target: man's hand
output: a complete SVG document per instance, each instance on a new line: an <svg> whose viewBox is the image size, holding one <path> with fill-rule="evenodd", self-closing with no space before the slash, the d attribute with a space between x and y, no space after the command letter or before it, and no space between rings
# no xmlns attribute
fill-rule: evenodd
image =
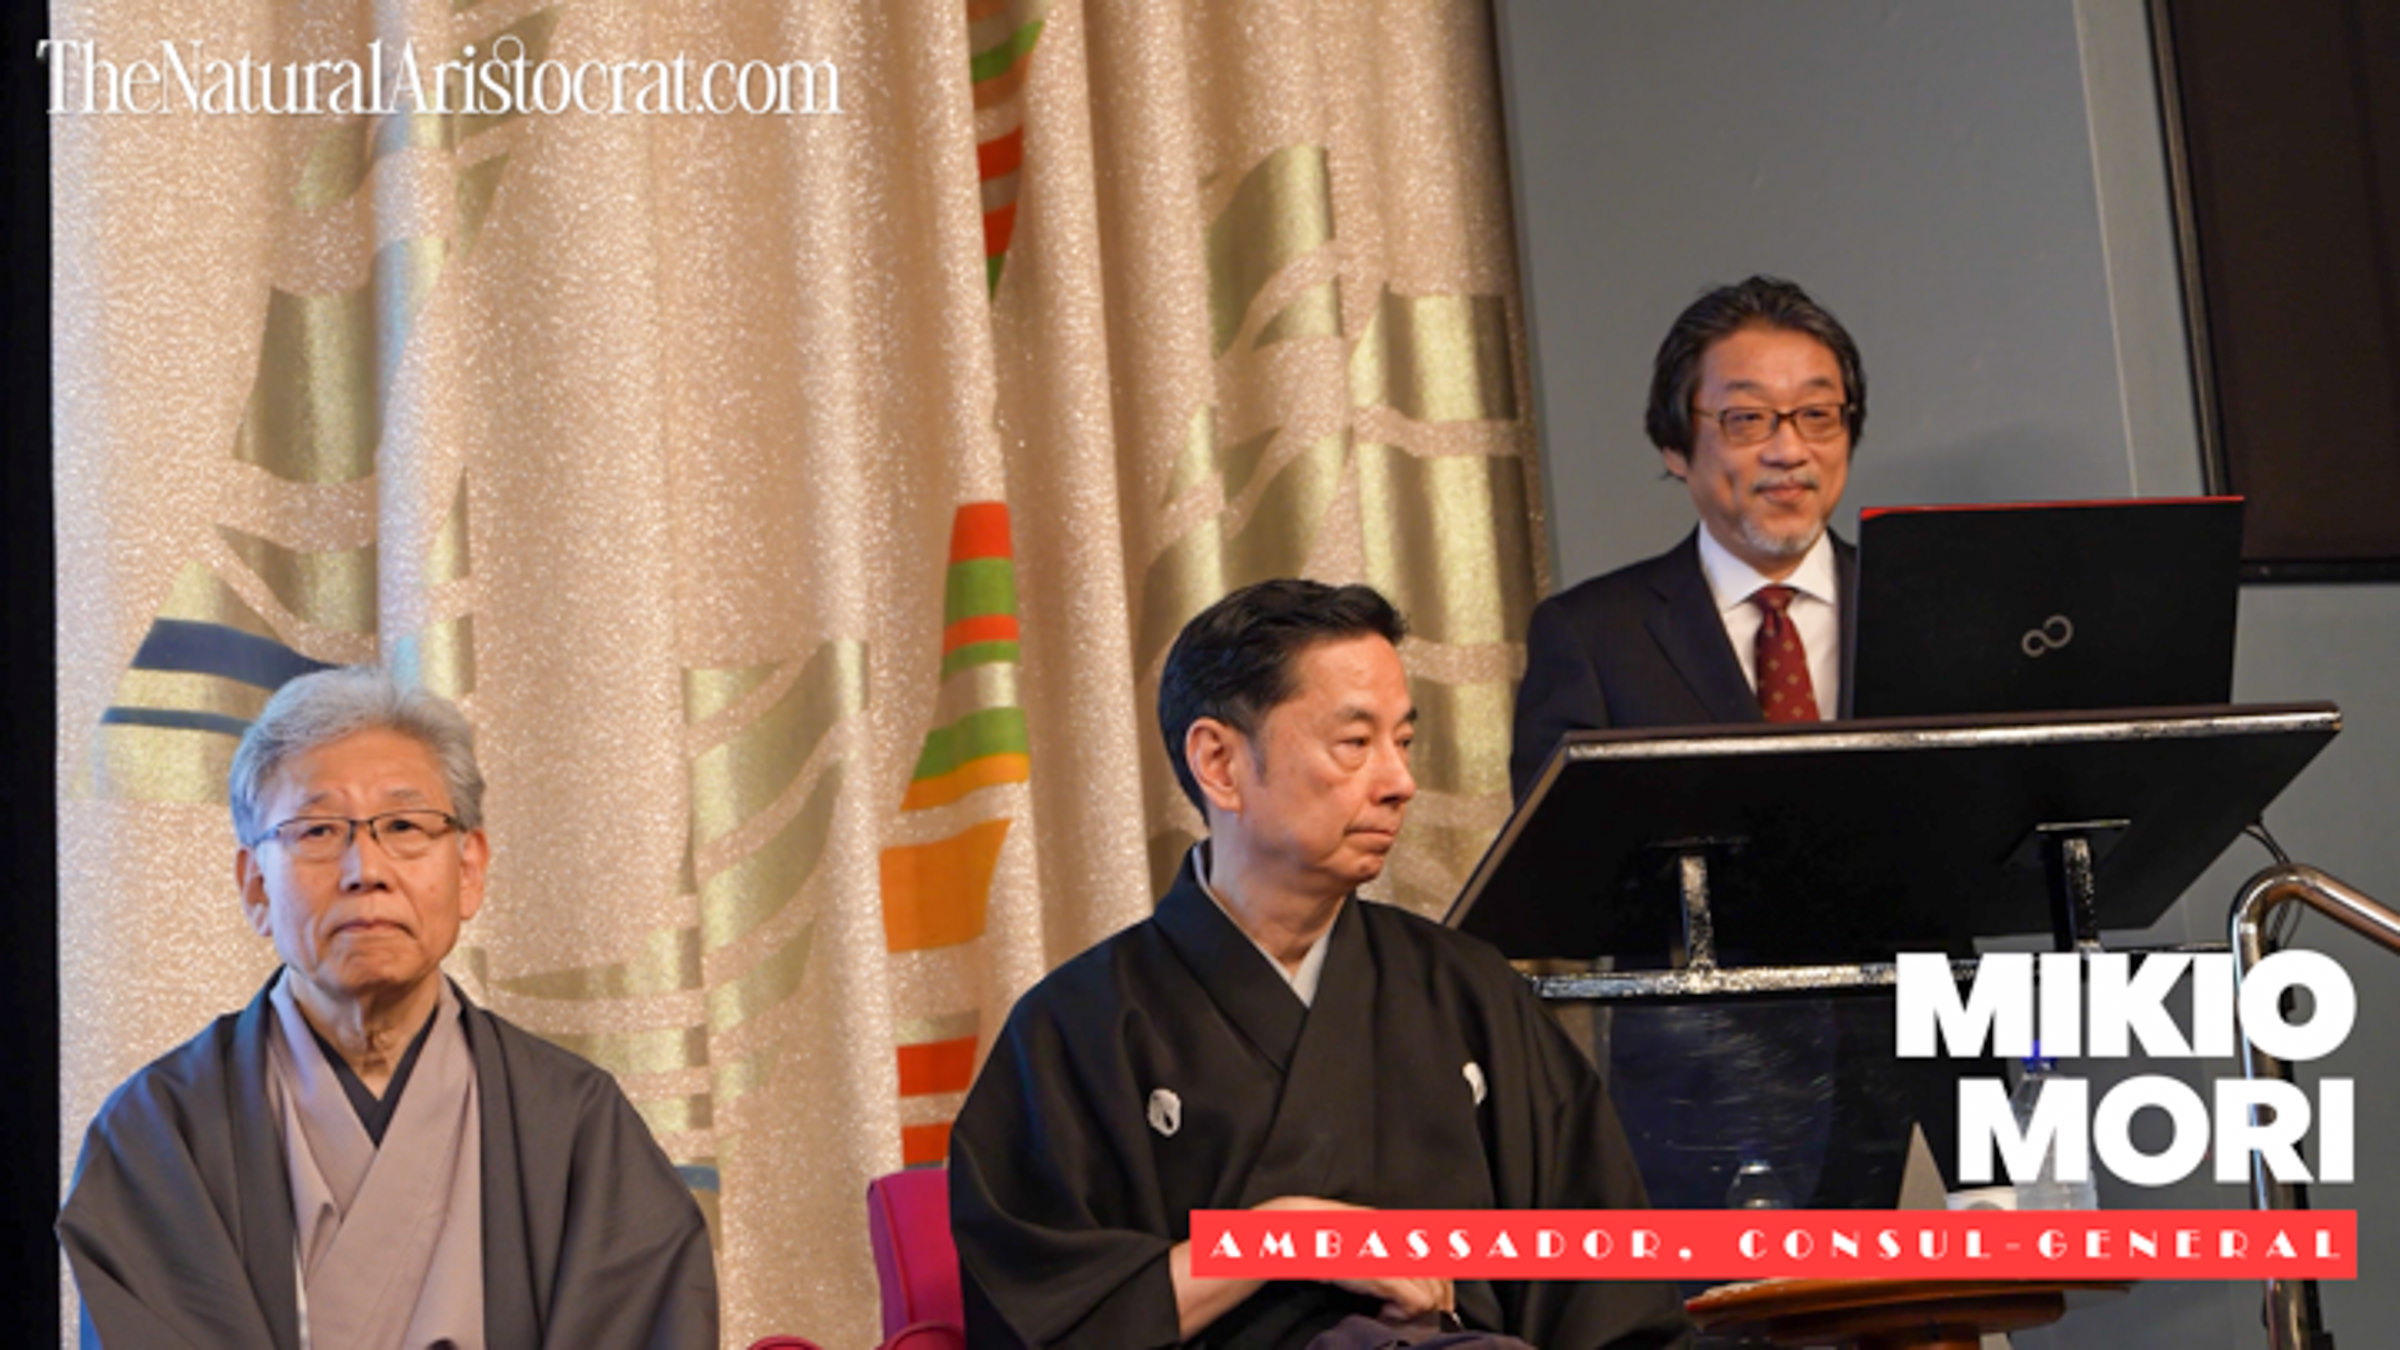
<svg viewBox="0 0 2400 1350"><path fill-rule="evenodd" d="M1450 1279L1441 1277L1390 1277L1329 1280L1338 1289L1384 1300L1380 1315L1387 1320L1404 1321L1428 1312L1455 1312L1455 1297ZM1260 1204L1256 1210L1349 1211L1368 1208L1318 1197L1284 1196Z"/></svg>
<svg viewBox="0 0 2400 1350"><path fill-rule="evenodd" d="M1179 1243L1171 1253L1170 1268L1176 1293L1181 1335L1187 1340L1257 1291L1263 1281L1201 1278L1190 1274L1190 1243ZM1403 1277L1328 1281L1339 1289L1383 1300L1382 1316L1389 1320L1406 1320L1428 1312L1455 1311L1454 1292L1450 1280L1438 1277ZM1282 1195L1253 1207L1257 1211L1350 1211L1368 1208L1319 1197Z"/></svg>

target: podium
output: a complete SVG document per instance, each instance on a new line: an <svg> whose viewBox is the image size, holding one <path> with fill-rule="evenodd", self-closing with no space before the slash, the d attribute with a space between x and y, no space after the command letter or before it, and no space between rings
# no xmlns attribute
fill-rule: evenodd
<svg viewBox="0 0 2400 1350"><path fill-rule="evenodd" d="M1445 917L1519 961L1578 962L1584 968L1534 977L1541 997L1556 1002L1651 1003L1882 991L1895 985L1897 952L1949 950L1955 979L1974 977L1973 939L2048 934L2062 950L2099 948L2102 930L2151 926L2341 730L2339 710L2319 703L1584 732L1563 739ZM2285 863L2253 878L2234 907L2231 945L2243 973L2260 958L2268 916L2280 905L2304 902L2387 947L2400 951L2400 916L2313 869ZM2268 1281L2265 1318L2273 1350L2307 1350L2319 1321L2309 1290L2297 1281ZM1878 1287L1844 1297L1878 1318L1917 1295ZM2262 1210L2295 1203L2254 1161L2254 1198ZM1719 1298L1727 1326L1791 1312ZM2251 1048L2242 1067L2253 1078L2281 1072Z"/></svg>
<svg viewBox="0 0 2400 1350"><path fill-rule="evenodd" d="M1897 951L1948 950L1962 979L1973 972L1973 939L2048 934L2064 949L2097 947L2101 930L2150 926L2340 731L2339 710L2321 703L1576 732L1564 738L1453 904L1445 922L1495 943L1511 959L1611 963L1616 968L1538 977L1546 999L1664 1001L1766 994L1860 991L1891 986Z"/></svg>

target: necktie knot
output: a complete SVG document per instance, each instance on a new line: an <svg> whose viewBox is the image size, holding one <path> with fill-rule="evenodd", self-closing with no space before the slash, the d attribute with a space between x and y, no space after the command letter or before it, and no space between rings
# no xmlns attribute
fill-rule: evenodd
<svg viewBox="0 0 2400 1350"><path fill-rule="evenodd" d="M1754 592L1750 599L1772 618L1783 616L1798 593L1794 588L1782 585L1768 585Z"/></svg>

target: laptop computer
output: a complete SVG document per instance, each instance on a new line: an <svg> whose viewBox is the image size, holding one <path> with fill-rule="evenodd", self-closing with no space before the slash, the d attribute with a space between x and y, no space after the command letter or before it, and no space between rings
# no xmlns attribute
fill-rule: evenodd
<svg viewBox="0 0 2400 1350"><path fill-rule="evenodd" d="M2236 497L2062 503L1874 508L1861 512L1858 612L1852 671L1852 714L1864 718L2226 704L2231 696L2243 502Z"/></svg>

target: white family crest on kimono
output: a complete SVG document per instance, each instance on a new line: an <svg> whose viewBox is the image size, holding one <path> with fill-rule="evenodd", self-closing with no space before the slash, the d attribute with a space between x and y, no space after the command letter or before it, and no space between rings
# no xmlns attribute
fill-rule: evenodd
<svg viewBox="0 0 2400 1350"><path fill-rule="evenodd" d="M1149 1097L1146 1115L1150 1125L1161 1137L1172 1137L1180 1130L1182 1115L1181 1099L1173 1090L1161 1087L1154 1090Z"/></svg>

